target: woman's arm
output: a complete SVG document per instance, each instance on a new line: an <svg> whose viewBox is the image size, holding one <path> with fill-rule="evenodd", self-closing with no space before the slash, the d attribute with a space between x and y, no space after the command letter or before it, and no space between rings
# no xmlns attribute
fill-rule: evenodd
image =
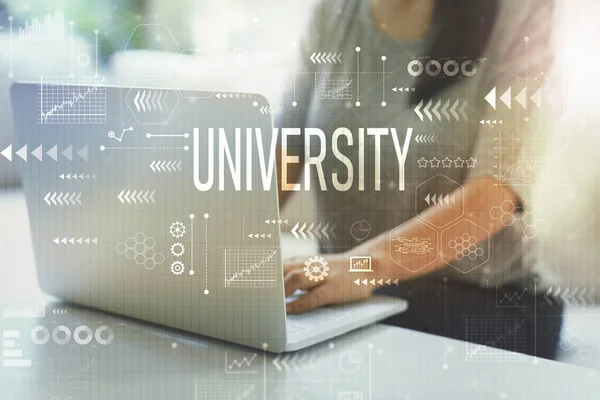
<svg viewBox="0 0 600 400"><path fill-rule="evenodd" d="M391 237L388 231L345 253L337 254L325 257L330 269L328 277L324 281L314 282L309 280L304 276L303 259L285 266L285 290L287 297L297 290L310 290L307 294L287 306L288 313L300 313L327 304L336 304L366 299L376 287L371 285L362 285L358 286L353 283L356 279L397 279L401 281L411 279L445 268L443 259L448 260L455 260L456 250L451 248L448 241L441 243L441 251L435 262L423 268L411 260L412 254L404 254L400 263L408 268L404 268L388 257L391 241L400 237L412 238L416 237L429 239L430 243L437 243L437 236L432 236L432 229L426 227L418 218L414 218ZM456 236L449 227L449 237L458 237L466 233L475 238L478 243L484 241L504 228L503 221L491 218L490 211L494 206L500 206L507 200L516 205L519 201L515 193L509 188L498 185L496 179L489 177L482 177L467 182L464 186L464 190L455 191L456 205L451 206L439 204L428 208L420 217L434 223L438 226L450 226L462 216L464 203L465 218L486 230L477 229L471 224L461 224L457 227ZM373 273L348 273L351 256L371 256Z"/></svg>

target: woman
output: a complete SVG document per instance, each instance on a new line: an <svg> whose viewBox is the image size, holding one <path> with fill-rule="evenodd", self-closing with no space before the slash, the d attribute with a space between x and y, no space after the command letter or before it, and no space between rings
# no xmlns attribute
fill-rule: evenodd
<svg viewBox="0 0 600 400"><path fill-rule="evenodd" d="M399 133L414 130L406 156L402 189L396 151L391 136L367 137L364 143L364 187L356 184L356 174L331 156L322 161L327 191L311 173L319 221L337 225L336 237L320 240L321 257L329 269L322 279L309 279L304 259L289 260L284 267L286 296L303 289L307 293L288 305L288 313L299 313L327 304L336 304L364 299L376 291L408 299L409 311L385 321L390 324L551 359L556 357L556 343L561 324L561 306L542 297L545 277L535 269L535 235L545 224L535 220L535 209L530 200L535 178L535 164L527 162L544 156L542 124L551 120L536 108L536 75L549 69L553 58L550 46L552 1L468 0L457 2L425 0L322 1L301 44L293 81L283 100L284 111L276 127L315 127L329 133L342 126L355 133L361 127L395 127ZM320 149L305 149L302 135L287 145L286 152L297 155L301 161ZM370 257L372 272L350 272L350 257ZM355 166L359 161L355 137L339 149ZM332 191L332 173L355 183L348 191ZM338 60L320 60L318 53L342 53ZM287 169L288 182L300 179L300 169ZM355 222L369 228L356 235ZM381 149L381 159L372 158L377 146ZM290 192L281 192L280 199L284 203Z"/></svg>

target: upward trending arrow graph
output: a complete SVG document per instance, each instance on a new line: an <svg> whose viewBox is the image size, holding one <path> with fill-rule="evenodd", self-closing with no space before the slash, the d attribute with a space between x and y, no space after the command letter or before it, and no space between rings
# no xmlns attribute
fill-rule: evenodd
<svg viewBox="0 0 600 400"><path fill-rule="evenodd" d="M103 85L106 80L106 76L101 78L102 79L96 80L94 84L89 86L83 93L78 93L67 99L58 104L53 105L47 112L44 112L43 95L43 83L40 84L41 89L40 98L40 122L45 123L55 114L60 111L64 110L65 107L72 107L79 102L84 100L91 94L95 92Z"/></svg>

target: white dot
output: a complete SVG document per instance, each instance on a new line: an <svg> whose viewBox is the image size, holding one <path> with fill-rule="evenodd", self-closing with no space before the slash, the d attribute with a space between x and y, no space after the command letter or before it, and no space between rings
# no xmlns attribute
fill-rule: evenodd
<svg viewBox="0 0 600 400"><path fill-rule="evenodd" d="M384 56L381 57L381 60L384 61L388 58L384 55Z"/></svg>
<svg viewBox="0 0 600 400"><path fill-rule="evenodd" d="M146 136L147 138L151 138L152 135L149 133L147 133Z"/></svg>
<svg viewBox="0 0 600 400"><path fill-rule="evenodd" d="M533 363L536 364L538 363L538 361L537 357L533 359Z"/></svg>
<svg viewBox="0 0 600 400"><path fill-rule="evenodd" d="M523 38L525 39L524 40L527 42L529 41L529 37L527 36Z"/></svg>
<svg viewBox="0 0 600 400"><path fill-rule="evenodd" d="M257 107L258 106L258 102L256 101L254 101L253 104L254 107Z"/></svg>
<svg viewBox="0 0 600 400"><path fill-rule="evenodd" d="M358 107L360 107L361 104L360 101L358 101L354 104Z"/></svg>
<svg viewBox="0 0 600 400"><path fill-rule="evenodd" d="M331 344L330 342L328 346L329 348L330 349L334 349L335 345L332 341Z"/></svg>
<svg viewBox="0 0 600 400"><path fill-rule="evenodd" d="M263 343L262 346L263 350L267 350L268 346L268 343Z"/></svg>
<svg viewBox="0 0 600 400"><path fill-rule="evenodd" d="M101 147L100 145L100 150L103 151L105 150L105 146L103 144Z"/></svg>
<svg viewBox="0 0 600 400"><path fill-rule="evenodd" d="M209 294L209 290L207 289L205 289L204 292L205 295L208 295Z"/></svg>
<svg viewBox="0 0 600 400"><path fill-rule="evenodd" d="M189 138L189 133L185 133L184 136L184 138L187 138L185 139Z"/></svg>
<svg viewBox="0 0 600 400"><path fill-rule="evenodd" d="M382 101L381 105L384 107L386 107L387 103L384 101Z"/></svg>
<svg viewBox="0 0 600 400"><path fill-rule="evenodd" d="M193 276L195 272L192 270L190 270L189 273L189 275Z"/></svg>
<svg viewBox="0 0 600 400"><path fill-rule="evenodd" d="M97 34L99 33L99 30L96 29L95 31L94 29L94 33Z"/></svg>
<svg viewBox="0 0 600 400"><path fill-rule="evenodd" d="M448 365L447 364L443 364L442 368L445 370L449 369L448 368Z"/></svg>
<svg viewBox="0 0 600 400"><path fill-rule="evenodd" d="M524 120L525 122L529 122L529 117L525 117Z"/></svg>
<svg viewBox="0 0 600 400"><path fill-rule="evenodd" d="M174 350L175 349L178 347L178 344L175 342L172 342L171 346Z"/></svg>
<svg viewBox="0 0 600 400"><path fill-rule="evenodd" d="M357 47L355 48L356 52L360 52L361 50L361 48L359 47Z"/></svg>
<svg viewBox="0 0 600 400"><path fill-rule="evenodd" d="M15 76L11 73L8 75L10 79L11 79Z"/></svg>
<svg viewBox="0 0 600 400"><path fill-rule="evenodd" d="M209 218L209 214L207 213L205 213L204 216L205 219L208 219Z"/></svg>
<svg viewBox="0 0 600 400"><path fill-rule="evenodd" d="M293 107L296 107L297 106L297 102L295 101L293 101L292 104Z"/></svg>
<svg viewBox="0 0 600 400"><path fill-rule="evenodd" d="M184 146L184 150L187 151L189 150L189 146L185 145L187 146Z"/></svg>
<svg viewBox="0 0 600 400"><path fill-rule="evenodd" d="M195 215L194 214L190 214L189 217L190 219L194 219L195 217Z"/></svg>

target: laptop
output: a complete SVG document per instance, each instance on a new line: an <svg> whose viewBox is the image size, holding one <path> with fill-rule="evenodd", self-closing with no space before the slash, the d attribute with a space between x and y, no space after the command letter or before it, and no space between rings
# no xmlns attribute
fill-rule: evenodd
<svg viewBox="0 0 600 400"><path fill-rule="evenodd" d="M304 314L286 316L281 253L281 230L285 223L279 216L276 175L267 191L263 187L257 144L237 153L236 140L247 140L245 128L262 129L262 153L269 155L273 123L266 98L254 93L216 93L168 87L152 87L153 78L145 75L132 88L107 86L104 77L92 77L40 79L37 83L14 83L11 94L16 140L13 152L20 163L22 181L29 214L39 284L44 291L66 301L173 328L273 352L294 351L375 322L406 310L405 300L374 296L365 302L322 308ZM255 183L252 190L237 190L231 169L237 166L234 155L240 157L243 175ZM232 153L221 156L217 139L227 141ZM209 183L212 163L213 186L200 192L195 183ZM211 147L207 134L212 127L216 135ZM243 128L240 137L236 137L235 128ZM356 266L367 271L365 263Z"/></svg>

